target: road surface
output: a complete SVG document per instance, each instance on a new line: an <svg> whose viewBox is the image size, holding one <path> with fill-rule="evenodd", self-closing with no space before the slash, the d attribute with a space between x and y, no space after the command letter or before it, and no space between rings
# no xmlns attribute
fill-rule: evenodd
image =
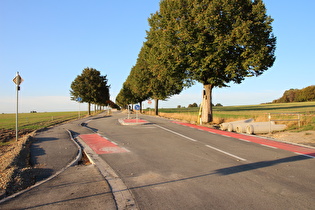
<svg viewBox="0 0 315 210"><path fill-rule="evenodd" d="M109 150L103 149L99 155L111 166L131 191L140 209L252 209L315 209L315 159L273 147L259 144L211 133L177 124L166 119L141 115L141 119L147 120L149 123L141 125L121 125L118 120L127 116L122 114L115 114L110 117L94 119L85 124L90 128L120 148L116 153L114 149Z"/></svg>

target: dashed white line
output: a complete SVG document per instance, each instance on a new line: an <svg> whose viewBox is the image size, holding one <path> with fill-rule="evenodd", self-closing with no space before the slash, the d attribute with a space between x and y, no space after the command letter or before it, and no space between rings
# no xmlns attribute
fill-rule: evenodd
<svg viewBox="0 0 315 210"><path fill-rule="evenodd" d="M219 149L211 146L210 145L206 145L206 147L208 147L212 149L220 152L235 158L243 161L246 161L246 159L242 158L232 154Z"/></svg>
<svg viewBox="0 0 315 210"><path fill-rule="evenodd" d="M197 140L191 138L181 134L177 132L171 130L158 125L155 125L155 126L165 130L172 133L180 136L189 140L196 142Z"/></svg>
<svg viewBox="0 0 315 210"><path fill-rule="evenodd" d="M242 161L246 161L246 159L242 158L232 154L219 149L211 146L210 145L206 145L206 147L213 149L227 155L235 158ZM197 142L198 141L194 139L186 136L179 133L163 127L158 125L155 125L155 126L165 130L172 133L187 139L193 141L193 142Z"/></svg>
<svg viewBox="0 0 315 210"><path fill-rule="evenodd" d="M278 149L278 148L264 144L260 144L263 146L274 149Z"/></svg>
<svg viewBox="0 0 315 210"><path fill-rule="evenodd" d="M305 156L311 158L315 158L314 156L309 155L296 152L294 152L295 154Z"/></svg>
<svg viewBox="0 0 315 210"><path fill-rule="evenodd" d="M243 139L237 139L245 142L250 142L250 141Z"/></svg>

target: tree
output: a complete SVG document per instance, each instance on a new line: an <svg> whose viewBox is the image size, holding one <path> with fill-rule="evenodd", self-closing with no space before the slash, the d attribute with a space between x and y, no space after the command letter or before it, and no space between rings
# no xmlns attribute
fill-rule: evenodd
<svg viewBox="0 0 315 210"><path fill-rule="evenodd" d="M125 81L122 88L118 94L116 98L116 103L120 106L126 108L129 104L134 103L134 98L131 90L127 82Z"/></svg>
<svg viewBox="0 0 315 210"><path fill-rule="evenodd" d="M189 103L188 108L194 107L198 107L198 104L196 103L192 103L194 104L190 104Z"/></svg>
<svg viewBox="0 0 315 210"><path fill-rule="evenodd" d="M159 17L160 21L166 25L163 29L172 31L166 37L171 44L173 56L188 64L185 74L190 76L194 80L202 83L204 87L202 108L202 122L212 122L212 91L214 87L226 87L231 82L239 84L247 77L258 76L272 66L275 60L274 56L276 40L272 33L272 18L266 15L266 10L265 6L261 0L163 0L160 4L160 12Z"/></svg>
<svg viewBox="0 0 315 210"><path fill-rule="evenodd" d="M80 76L79 74L72 83L71 86L70 94L71 96L71 100L75 100L79 97L82 98L82 102L84 102L88 103L88 113L90 116L91 112L90 105L93 104L101 105L105 105L108 103L109 97L109 85L107 85L108 81L106 77L108 76L104 75L106 76L101 76L99 71L93 68L86 67L82 72Z"/></svg>
<svg viewBox="0 0 315 210"><path fill-rule="evenodd" d="M147 33L147 40L144 44L142 51L145 51L141 54L140 60L144 60L147 64L147 71L150 76L150 80L149 87L151 93L151 97L155 100L155 114L158 115L158 100L164 100L168 98L173 95L179 94L183 89L183 88L191 86L192 80L186 76L185 72L186 72L187 67L186 63L179 59L179 57L173 53L175 45L173 45L172 37L174 36L172 26L166 23L165 19L161 18L161 16L159 12L151 15L149 19L150 30Z"/></svg>
<svg viewBox="0 0 315 210"><path fill-rule="evenodd" d="M314 101L315 99L315 85L312 85L302 89L290 89L285 91L282 97L278 99L273 101L273 103L284 103L295 102Z"/></svg>
<svg viewBox="0 0 315 210"><path fill-rule="evenodd" d="M147 62L143 59L142 58L141 53L145 53L143 52L145 51L141 50L138 56L137 62L136 65L132 68L130 73L126 81L129 85L132 93L135 100L135 103L139 103L140 105L140 110L142 113L142 102L150 98L152 94L150 89L149 87L151 78L151 74L147 66Z"/></svg>

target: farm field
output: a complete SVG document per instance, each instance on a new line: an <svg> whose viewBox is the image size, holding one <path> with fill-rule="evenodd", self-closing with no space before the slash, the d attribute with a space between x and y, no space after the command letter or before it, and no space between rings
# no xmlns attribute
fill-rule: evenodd
<svg viewBox="0 0 315 210"><path fill-rule="evenodd" d="M300 118L300 126L299 130L315 130L315 102L300 102L296 103L286 103L264 104L259 105L237 106L213 106L214 118L214 124L252 118L256 121L269 121L269 112L272 120L286 120L280 122L289 125L289 129L294 129L298 128L298 121L294 120ZM177 119L184 120L197 123L198 119L199 107L192 108L181 108L163 109L159 109L160 116Z"/></svg>
<svg viewBox="0 0 315 210"><path fill-rule="evenodd" d="M17 116L19 116L19 128L22 129L37 129L60 123L69 120L78 118L78 112L44 112L42 113L21 113ZM0 117L0 129L15 129L15 125L16 115L14 114L1 114ZM81 112L81 116L85 115L88 113L86 112Z"/></svg>
<svg viewBox="0 0 315 210"><path fill-rule="evenodd" d="M78 112L46 112L42 113L19 113L19 134L22 135L33 131L39 129L47 127L61 123L70 120L78 118ZM16 115L14 114L0 114L0 143L8 141L15 137ZM88 113L84 111L81 111L80 116L84 116Z"/></svg>

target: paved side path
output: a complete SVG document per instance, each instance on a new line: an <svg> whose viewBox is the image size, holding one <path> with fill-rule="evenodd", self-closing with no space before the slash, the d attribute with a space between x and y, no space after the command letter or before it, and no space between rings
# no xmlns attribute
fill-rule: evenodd
<svg viewBox="0 0 315 210"><path fill-rule="evenodd" d="M65 168L77 157L78 151L78 147L71 139L67 129L71 130L78 134L85 134L91 131L78 125L87 119L84 119L47 129L38 132L31 147L31 162L35 167L37 171L36 182L44 181L44 183L25 192L7 201L0 203L0 209L110 209L116 209L116 205L110 188L107 182L94 165L78 165ZM47 178L65 169L67 169L54 178L45 182Z"/></svg>

